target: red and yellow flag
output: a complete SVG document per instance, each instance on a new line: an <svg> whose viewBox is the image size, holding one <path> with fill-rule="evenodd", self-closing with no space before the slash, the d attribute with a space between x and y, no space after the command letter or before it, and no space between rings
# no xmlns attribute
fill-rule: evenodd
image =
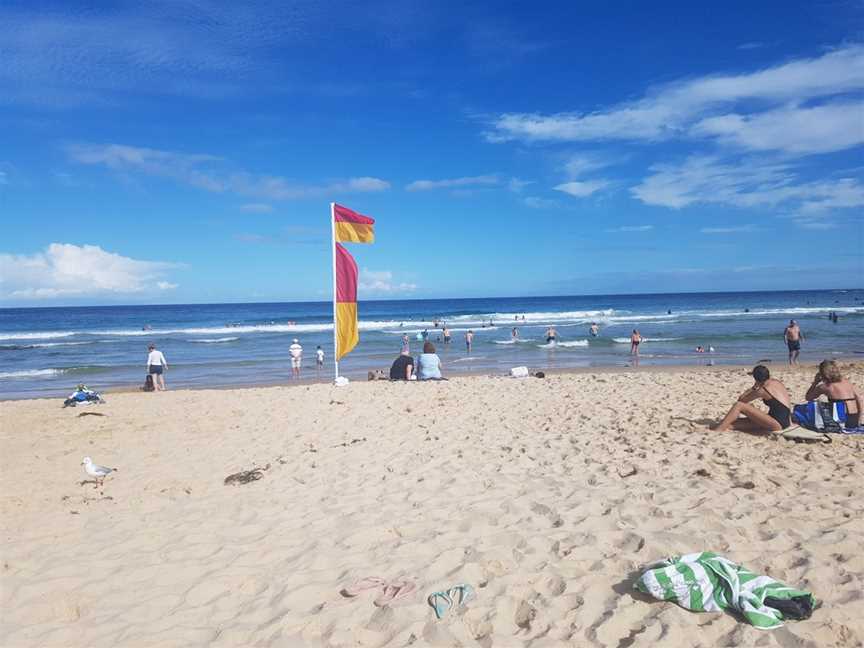
<svg viewBox="0 0 864 648"><path fill-rule="evenodd" d="M334 312L334 333L335 357L337 362L354 348L359 341L357 299L358 271L356 261L339 242L364 243L374 243L374 220L333 202L332 209L334 244L335 301Z"/></svg>
<svg viewBox="0 0 864 648"><path fill-rule="evenodd" d="M352 350L357 344L359 340L358 327L357 301L358 268L354 259L340 243L335 243L336 263L335 267L336 277L336 337L336 357L337 361Z"/></svg>
<svg viewBox="0 0 864 648"><path fill-rule="evenodd" d="M334 231L336 242L369 243L374 243L374 220L368 217L355 212L338 204L333 204Z"/></svg>

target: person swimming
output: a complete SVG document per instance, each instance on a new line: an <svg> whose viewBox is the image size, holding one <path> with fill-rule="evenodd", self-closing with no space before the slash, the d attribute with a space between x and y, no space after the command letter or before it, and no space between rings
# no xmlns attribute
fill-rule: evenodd
<svg viewBox="0 0 864 648"><path fill-rule="evenodd" d="M556 344L557 340L558 334L556 330L553 326L549 326L546 332L546 344Z"/></svg>

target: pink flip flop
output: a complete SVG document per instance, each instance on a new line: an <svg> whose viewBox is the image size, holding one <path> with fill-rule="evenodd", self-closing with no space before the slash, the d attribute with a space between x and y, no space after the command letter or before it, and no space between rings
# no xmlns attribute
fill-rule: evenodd
<svg viewBox="0 0 864 648"><path fill-rule="evenodd" d="M399 579L386 584L383 591L373 602L375 606L382 607L390 604L414 591L417 588L414 582Z"/></svg>
<svg viewBox="0 0 864 648"><path fill-rule="evenodd" d="M345 597L356 597L364 591L372 589L386 588L388 582L384 579L379 577L372 576L358 580L352 585L341 590L340 594Z"/></svg>

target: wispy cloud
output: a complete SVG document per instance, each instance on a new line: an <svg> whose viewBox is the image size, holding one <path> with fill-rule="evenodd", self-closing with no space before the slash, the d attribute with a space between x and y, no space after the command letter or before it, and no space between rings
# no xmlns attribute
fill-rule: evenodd
<svg viewBox="0 0 864 648"><path fill-rule="evenodd" d="M382 271L375 271L363 268L360 274L358 289L366 293L391 295L392 294L405 294L414 292L417 288L416 284L404 281L400 282L395 280L392 272L388 270Z"/></svg>
<svg viewBox="0 0 864 648"><path fill-rule="evenodd" d="M710 156L692 156L679 164L659 164L651 168L652 173L639 184L631 189L633 196L644 203L678 209L695 204L719 204L745 208L785 206L800 213L819 213L831 209L856 208L864 207L864 185L856 178L842 178L807 182L801 181L789 164L750 160L726 161Z"/></svg>
<svg viewBox="0 0 864 648"><path fill-rule="evenodd" d="M535 184L535 181L528 181L522 180L518 178L511 178L508 182L508 188L511 192L516 193L521 193L525 187L530 185Z"/></svg>
<svg viewBox="0 0 864 648"><path fill-rule="evenodd" d="M570 157L564 165L564 169L568 177L572 179L580 178L589 173L611 166L612 161L606 158L594 154L590 155L586 154L578 154Z"/></svg>
<svg viewBox="0 0 864 648"><path fill-rule="evenodd" d="M273 211L273 207L271 205L264 203L248 203L240 206L240 210L244 212L251 213L270 213Z"/></svg>
<svg viewBox="0 0 864 648"><path fill-rule="evenodd" d="M560 202L556 200L530 196L522 199L522 203L526 206L533 209L555 209L560 207Z"/></svg>
<svg viewBox="0 0 864 648"><path fill-rule="evenodd" d="M473 187L492 186L500 184L500 178L496 175L482 175L436 180L416 180L405 186L406 191L423 191L439 189L469 188Z"/></svg>
<svg viewBox="0 0 864 648"><path fill-rule="evenodd" d="M736 226L704 227L700 229L700 232L704 234L721 234L744 233L756 232L757 230L756 226L752 224L745 224L747 225Z"/></svg>
<svg viewBox="0 0 864 648"><path fill-rule="evenodd" d="M837 224L830 221L818 220L797 219L793 222L799 227L803 229L818 230L827 230L836 228Z"/></svg>
<svg viewBox="0 0 864 648"><path fill-rule="evenodd" d="M606 229L605 232L610 233L634 233L645 232L650 231L654 229L654 225L633 225L631 226L621 226L616 228Z"/></svg>
<svg viewBox="0 0 864 648"><path fill-rule="evenodd" d="M610 183L605 180L589 180L587 181L574 181L560 184L554 187L555 190L563 192L575 197L587 197L608 186Z"/></svg>
<svg viewBox="0 0 864 648"><path fill-rule="evenodd" d="M751 50L763 48L767 45L762 42L748 42L740 45L735 49L742 50Z"/></svg>
<svg viewBox="0 0 864 648"><path fill-rule="evenodd" d="M4 185L8 184L8 179L7 175L5 171L0 171L0 185Z"/></svg>
<svg viewBox="0 0 864 648"><path fill-rule="evenodd" d="M65 297L156 292L176 289L178 285L162 279L167 272L181 266L175 263L138 260L107 251L98 246L52 243L43 251L32 254L19 255L0 253L0 298L47 299Z"/></svg>
<svg viewBox="0 0 864 648"><path fill-rule="evenodd" d="M208 154L192 154L115 144L77 144L67 147L68 156L78 163L102 166L117 171L142 173L148 175L167 178L211 192L229 193L270 200L290 200L347 193L378 192L386 190L391 186L388 182L374 177L358 177L317 185L304 184L279 176L259 175L240 170L224 170L224 159Z"/></svg>
<svg viewBox="0 0 864 648"><path fill-rule="evenodd" d="M0 81L4 88L0 103L22 103L52 106L112 101L123 94L165 94L211 98L236 95L249 79L266 72L269 66L267 53L278 40L289 42L298 40L313 7L287 6L275 3L258 3L254 12L232 3L154 2L136 6L122 3L100 10L59 3L47 8L21 2L17 8L8 4L0 8L0 41L3 45L3 63L0 67Z"/></svg>
<svg viewBox="0 0 864 648"><path fill-rule="evenodd" d="M810 107L790 105L752 115L726 114L705 118L694 125L691 133L717 138L721 143L755 151L781 151L793 154L827 153L847 149L864 143L864 101L838 102Z"/></svg>
<svg viewBox="0 0 864 648"><path fill-rule="evenodd" d="M236 234L232 237L237 241L250 244L258 244L284 246L324 246L327 241L326 230L302 225L288 225L273 233L265 234L244 232Z"/></svg>
<svg viewBox="0 0 864 648"><path fill-rule="evenodd" d="M493 120L487 138L492 141L520 140L543 141L637 140L658 141L679 137L701 137L717 134L711 131L711 123L693 127L725 106L746 102L751 106L758 101L760 108L769 108L758 123L763 126L773 120L787 123L803 116L791 110L772 110L783 104L825 97L824 110L847 117L852 105L842 99L834 105L832 96L864 90L864 46L854 45L835 50L817 58L801 59L748 74L707 76L654 88L641 99L622 103L591 113L570 112L545 115L533 113L504 113ZM832 150L856 145L861 131L857 135L844 139L831 127ZM794 144L797 152L809 151L808 142L816 152L825 148L812 137L802 137ZM742 146L753 140L753 133L736 141ZM715 129L723 125L728 129L732 120L713 124ZM782 149L782 140L774 137L771 142ZM758 142L763 146L770 144L767 138Z"/></svg>

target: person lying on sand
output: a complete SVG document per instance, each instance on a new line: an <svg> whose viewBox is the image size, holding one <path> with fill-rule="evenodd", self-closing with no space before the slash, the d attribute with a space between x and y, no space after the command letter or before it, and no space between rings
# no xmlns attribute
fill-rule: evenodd
<svg viewBox="0 0 864 648"><path fill-rule="evenodd" d="M790 417L791 399L785 386L778 380L771 378L768 368L763 365L757 365L749 374L754 378L754 385L740 396L720 423L714 430L725 431L731 429L749 432L779 432L790 426ZM767 414L750 403L760 397L768 408Z"/></svg>
<svg viewBox="0 0 864 648"><path fill-rule="evenodd" d="M826 360L820 363L819 368L806 394L806 400L816 400L822 395L826 396L831 403L845 402L847 415L845 424L847 428L856 428L860 423L860 415L864 402L864 398L848 380L843 377L837 364L831 360Z"/></svg>

